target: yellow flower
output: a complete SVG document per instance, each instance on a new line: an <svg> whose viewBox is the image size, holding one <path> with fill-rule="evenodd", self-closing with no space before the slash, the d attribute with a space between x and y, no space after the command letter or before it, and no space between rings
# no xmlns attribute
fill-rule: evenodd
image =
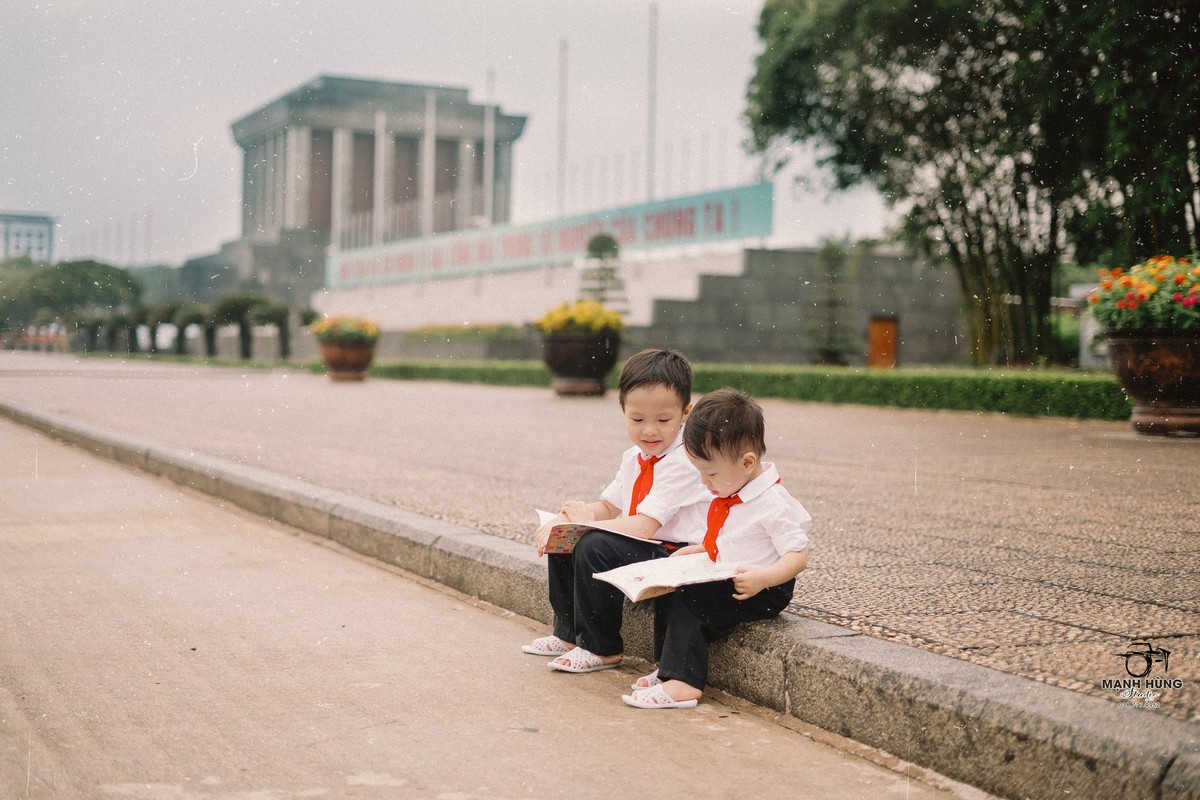
<svg viewBox="0 0 1200 800"><path fill-rule="evenodd" d="M595 300L585 299L570 303L564 303L552 309L533 323L536 328L543 332L578 333L598 333L603 332L616 333L622 330L624 324L620 314L607 308Z"/></svg>
<svg viewBox="0 0 1200 800"><path fill-rule="evenodd" d="M319 343L334 343L346 345L373 345L378 338L380 331L378 324L373 320L353 316L338 315L323 318L313 323L309 328Z"/></svg>

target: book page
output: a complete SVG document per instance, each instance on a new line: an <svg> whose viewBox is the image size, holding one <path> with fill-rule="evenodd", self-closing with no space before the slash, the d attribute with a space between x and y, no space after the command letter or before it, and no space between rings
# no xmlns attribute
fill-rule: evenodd
<svg viewBox="0 0 1200 800"><path fill-rule="evenodd" d="M594 574L595 578L611 583L636 602L670 592L679 586L729 579L733 576L736 565L718 564L711 561L706 553L693 553L685 555L638 562L604 572Z"/></svg>

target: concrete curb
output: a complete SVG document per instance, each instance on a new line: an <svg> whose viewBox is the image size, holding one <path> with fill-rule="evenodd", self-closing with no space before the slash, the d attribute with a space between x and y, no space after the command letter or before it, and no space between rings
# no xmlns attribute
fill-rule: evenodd
<svg viewBox="0 0 1200 800"><path fill-rule="evenodd" d="M711 682L729 693L888 752L994 794L1014 798L1149 798L1200 800L1200 726L1115 706L1110 702L857 633L847 629L786 614L777 620L745 626L713 649ZM259 468L149 443L47 412L0 401L0 412L14 421L97 454L233 503L247 510L337 542L346 547L519 614L550 623L545 567L528 546L292 479ZM649 607L636 606L625 617L626 652L646 659L653 656Z"/></svg>

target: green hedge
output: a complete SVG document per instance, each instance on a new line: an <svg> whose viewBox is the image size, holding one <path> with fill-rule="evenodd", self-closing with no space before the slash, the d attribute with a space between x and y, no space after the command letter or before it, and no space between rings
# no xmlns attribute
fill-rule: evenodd
<svg viewBox="0 0 1200 800"><path fill-rule="evenodd" d="M377 361L369 369L369 375L384 378L416 380L438 380L510 386L549 386L551 377L545 365L539 361L481 361L442 359L434 360ZM320 370L324 369L323 365L319 365Z"/></svg>
<svg viewBox="0 0 1200 800"><path fill-rule="evenodd" d="M753 396L824 402L917 408L997 412L1028 415L1120 420L1128 419L1132 407L1112 375L1058 371L920 370L827 369L815 367L751 367L701 364L695 366L695 387L699 393L724 386L735 386Z"/></svg>
<svg viewBox="0 0 1200 800"><path fill-rule="evenodd" d="M845 368L695 364L695 388L698 393L732 385L755 397L914 408L996 412L1024 415L1119 420L1129 419L1131 406L1111 374L1066 371L929 369L874 370ZM375 362L369 373L376 377L415 380L440 380L512 386L549 386L550 374L539 361L489 361L413 360ZM617 370L609 375L609 385L615 387ZM324 370L318 363L313 369Z"/></svg>

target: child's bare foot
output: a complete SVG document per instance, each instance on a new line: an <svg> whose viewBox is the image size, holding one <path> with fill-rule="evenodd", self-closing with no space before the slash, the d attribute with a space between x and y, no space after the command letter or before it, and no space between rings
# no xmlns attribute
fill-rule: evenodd
<svg viewBox="0 0 1200 800"><path fill-rule="evenodd" d="M623 658L623 654L611 656L600 656L580 647L576 647L569 652L549 662L548 666L552 669L566 672L579 673L585 673L614 668L620 664Z"/></svg>
<svg viewBox="0 0 1200 800"><path fill-rule="evenodd" d="M638 678L630 687L634 690L640 690L649 688L662 682L658 676L658 670L656 669L648 674Z"/></svg>
<svg viewBox="0 0 1200 800"><path fill-rule="evenodd" d="M678 680L668 680L662 683L663 690L673 701L680 702L692 700L698 700L702 695L702 690Z"/></svg>

